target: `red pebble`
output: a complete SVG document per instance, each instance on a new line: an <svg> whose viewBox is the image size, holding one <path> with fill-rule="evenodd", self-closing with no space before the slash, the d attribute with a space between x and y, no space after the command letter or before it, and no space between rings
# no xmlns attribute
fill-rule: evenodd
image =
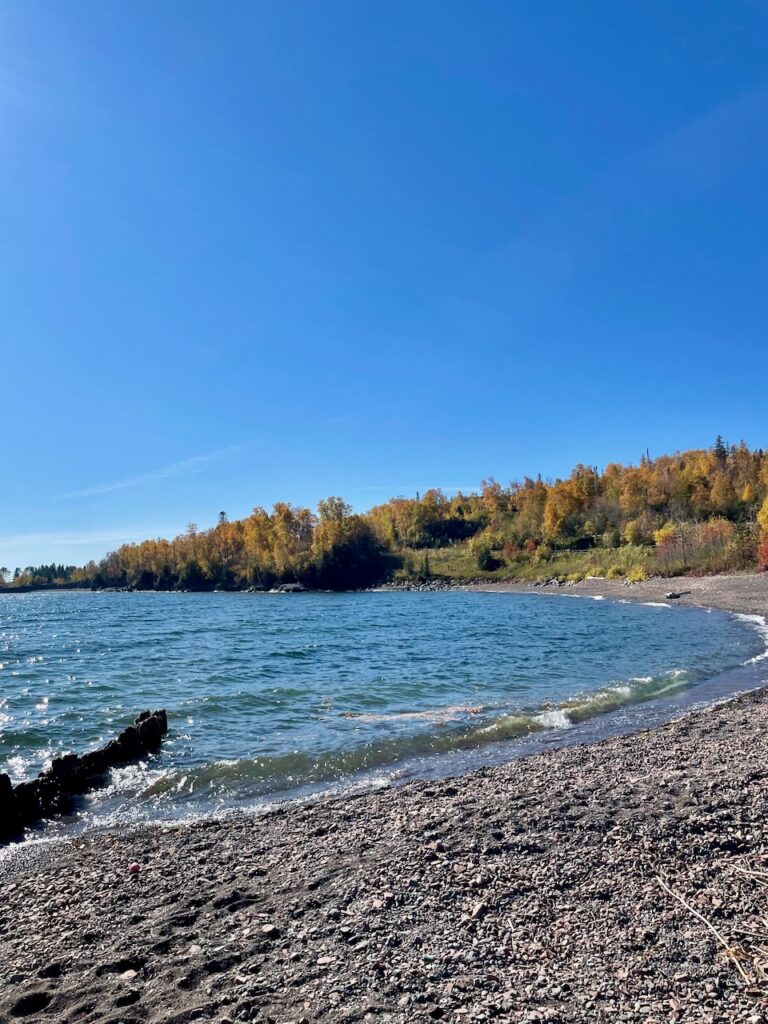
<svg viewBox="0 0 768 1024"><path fill-rule="evenodd" d="M130 864L128 869L130 874L138 874L141 869L139 863L135 862Z"/></svg>

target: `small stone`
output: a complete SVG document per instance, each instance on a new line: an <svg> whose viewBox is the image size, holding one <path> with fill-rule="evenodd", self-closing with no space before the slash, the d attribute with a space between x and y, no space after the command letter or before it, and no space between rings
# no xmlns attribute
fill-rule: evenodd
<svg viewBox="0 0 768 1024"><path fill-rule="evenodd" d="M132 875L136 875L140 872L141 868L140 864L138 862L134 862L129 865L128 872Z"/></svg>
<svg viewBox="0 0 768 1024"><path fill-rule="evenodd" d="M279 937L280 933L279 929L273 924L264 924L261 929L262 934L267 938L271 939L275 939Z"/></svg>

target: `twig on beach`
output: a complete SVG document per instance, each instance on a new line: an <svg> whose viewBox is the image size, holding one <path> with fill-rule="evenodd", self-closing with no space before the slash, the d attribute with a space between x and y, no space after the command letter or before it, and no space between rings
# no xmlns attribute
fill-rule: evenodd
<svg viewBox="0 0 768 1024"><path fill-rule="evenodd" d="M761 885L768 885L768 872L764 871L758 871L751 869L746 869L734 864L733 869L738 872L756 879Z"/></svg>
<svg viewBox="0 0 768 1024"><path fill-rule="evenodd" d="M722 946L727 954L733 961L742 978L747 985L751 985L752 981L741 966L736 949L730 945L718 930L697 910L692 906L681 896L670 888L661 877L657 875L656 879L663 889L706 926Z"/></svg>
<svg viewBox="0 0 768 1024"><path fill-rule="evenodd" d="M763 940L768 939L768 933L764 932L759 932L742 928L734 929L735 933Z"/></svg>

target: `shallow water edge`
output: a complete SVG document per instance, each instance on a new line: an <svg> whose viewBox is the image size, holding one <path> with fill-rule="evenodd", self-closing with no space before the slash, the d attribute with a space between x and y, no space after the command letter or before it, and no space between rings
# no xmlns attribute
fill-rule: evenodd
<svg viewBox="0 0 768 1024"><path fill-rule="evenodd" d="M258 771L238 780L251 790L250 797L195 806L194 801L183 801L147 814L146 800L161 796L180 781L166 775L152 778L153 763L116 772L110 792L82 802L77 814L31 834L32 842L79 835L90 829L121 828L151 820L162 822L231 817L240 813L258 814L291 801L303 802L401 785L411 780L452 777L554 748L597 742L608 737L642 731L737 694L756 689L768 681L765 619L759 616L735 613L762 636L764 647L744 663L708 678L692 681L674 673L667 678L635 680L640 692L628 696L612 690L597 692L590 701L567 701L524 718L505 716L489 725L473 724L480 709L468 707L441 710L471 716L472 724L457 734L455 729L442 734L442 748L427 737L422 749L412 743L408 752L380 745L381 763L368 766L342 753L331 763L328 775L303 784L287 772L284 787L271 785L267 791L258 792ZM204 782L206 773L242 775L242 766L224 762L200 770Z"/></svg>

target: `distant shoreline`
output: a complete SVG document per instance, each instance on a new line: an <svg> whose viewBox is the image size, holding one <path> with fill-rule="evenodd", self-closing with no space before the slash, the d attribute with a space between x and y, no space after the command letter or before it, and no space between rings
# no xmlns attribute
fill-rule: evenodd
<svg viewBox="0 0 768 1024"><path fill-rule="evenodd" d="M622 580L588 579L576 583L563 585L538 585L506 583L474 584L467 589L489 592L572 594L587 597L599 597L637 602L654 602L665 603L671 606L682 605L709 607L740 614L768 616L768 573L753 572L694 577L655 578L636 583L626 583ZM668 599L670 593L680 594L679 597Z"/></svg>
<svg viewBox="0 0 768 1024"><path fill-rule="evenodd" d="M303 594L331 593L465 591L497 593L544 594L558 594L643 602L652 601L712 608L744 614L768 616L768 572L745 572L699 576L657 577L633 584L621 579L590 578L574 583L476 580L464 581L437 577L422 581L403 581L389 582L364 590L333 591L302 589ZM242 594L249 593L248 589L163 591L122 588L59 587L58 586L0 587L0 594L44 592L145 593L223 593ZM669 593L680 594L678 598L666 599ZM254 593L270 593L261 590Z"/></svg>
<svg viewBox="0 0 768 1024"><path fill-rule="evenodd" d="M768 616L768 573L746 572L701 576L658 577L635 583L596 577L572 583L547 582L485 581L457 581L439 580L410 584L403 583L385 584L375 589L381 592L451 590L474 592L563 595L603 598L636 602L653 602L711 608L743 614ZM669 594L680 595L668 599Z"/></svg>

